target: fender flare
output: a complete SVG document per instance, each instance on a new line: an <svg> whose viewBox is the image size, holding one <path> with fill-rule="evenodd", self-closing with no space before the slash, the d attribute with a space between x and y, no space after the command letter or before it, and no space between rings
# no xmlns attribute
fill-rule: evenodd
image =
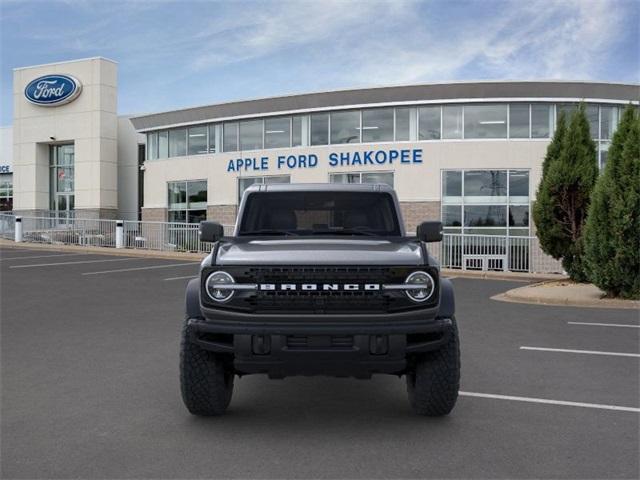
<svg viewBox="0 0 640 480"><path fill-rule="evenodd" d="M201 311L200 306L200 277L192 279L188 282L185 295L185 302L186 314L187 318L194 318L203 319L204 317Z"/></svg>
<svg viewBox="0 0 640 480"><path fill-rule="evenodd" d="M452 282L448 279L441 277L440 284L440 301L439 308L437 316L439 318L450 318L454 316L455 312L455 297L454 290Z"/></svg>

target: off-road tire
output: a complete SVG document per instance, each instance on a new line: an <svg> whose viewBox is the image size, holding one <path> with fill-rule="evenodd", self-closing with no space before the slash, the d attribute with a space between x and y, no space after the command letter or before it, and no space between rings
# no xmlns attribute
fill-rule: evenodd
<svg viewBox="0 0 640 480"><path fill-rule="evenodd" d="M202 416L213 416L222 415L226 410L231 400L233 389L234 376L232 371L225 367L221 357L202 348L190 341L190 328L186 319L182 331L180 355L180 381L182 398L185 405L191 414Z"/></svg>
<svg viewBox="0 0 640 480"><path fill-rule="evenodd" d="M458 395L460 375L460 355L458 331L455 317L451 317L452 325L448 341L438 350L424 354L417 359L414 367L407 375L407 390L410 403L415 413L427 416L441 416L450 413L455 405Z"/></svg>

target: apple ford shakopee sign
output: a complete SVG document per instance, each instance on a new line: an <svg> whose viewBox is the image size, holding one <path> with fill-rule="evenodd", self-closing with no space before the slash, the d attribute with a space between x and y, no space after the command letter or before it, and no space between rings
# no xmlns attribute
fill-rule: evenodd
<svg viewBox="0 0 640 480"><path fill-rule="evenodd" d="M25 88L24 94L27 100L34 104L42 106L59 106L71 102L81 93L82 85L79 80L71 76L59 74L61 75L48 75L37 78L31 81Z"/></svg>

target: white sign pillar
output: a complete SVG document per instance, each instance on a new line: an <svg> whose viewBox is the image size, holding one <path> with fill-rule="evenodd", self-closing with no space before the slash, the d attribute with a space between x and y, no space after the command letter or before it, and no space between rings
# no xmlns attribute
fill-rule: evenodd
<svg viewBox="0 0 640 480"><path fill-rule="evenodd" d="M16 243L19 243L23 241L23 232L22 217L18 216L15 219L15 232L14 230L15 237L14 239Z"/></svg>
<svg viewBox="0 0 640 480"><path fill-rule="evenodd" d="M124 248L124 222L121 220L117 220L116 223L116 248Z"/></svg>

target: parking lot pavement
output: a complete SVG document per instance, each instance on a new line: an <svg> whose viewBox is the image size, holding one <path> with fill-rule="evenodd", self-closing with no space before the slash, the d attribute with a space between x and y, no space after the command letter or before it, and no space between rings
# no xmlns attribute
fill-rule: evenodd
<svg viewBox="0 0 640 480"><path fill-rule="evenodd" d="M0 250L1 340L1 478L203 478L207 477L418 478L525 478L637 478L639 470L639 358L612 354L640 354L638 311L526 305L491 301L491 296L520 284L514 282L454 278L462 352L462 393L450 417L435 419L418 417L410 413L403 380L381 375L370 381L324 378L293 378L277 381L251 375L238 380L229 412L225 417L201 419L190 416L181 403L178 382L178 353L184 286L197 271L198 263L148 258L129 258L92 254L43 257L57 253L5 247Z"/></svg>

